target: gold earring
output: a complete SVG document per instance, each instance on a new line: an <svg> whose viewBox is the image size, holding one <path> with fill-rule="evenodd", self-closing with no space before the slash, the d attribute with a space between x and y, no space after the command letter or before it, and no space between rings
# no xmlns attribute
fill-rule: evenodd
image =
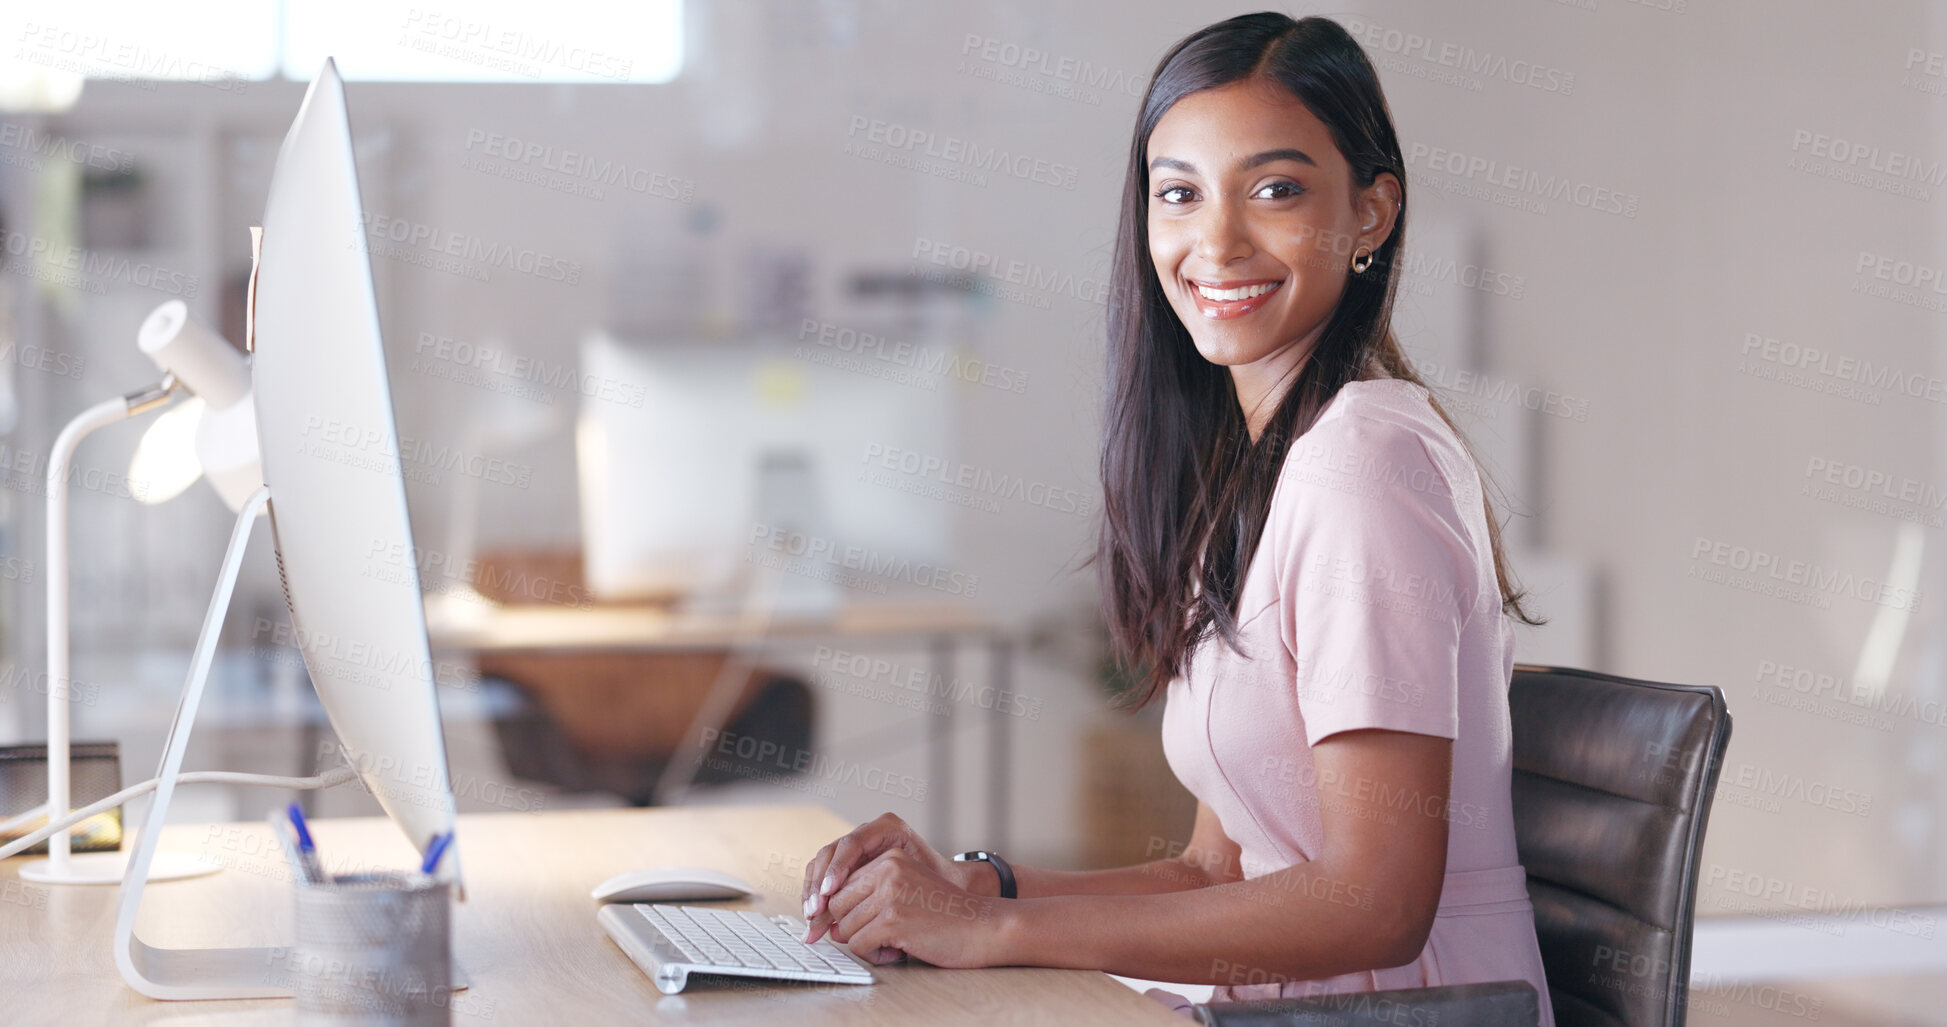
<svg viewBox="0 0 1947 1027"><path fill-rule="evenodd" d="M1374 253L1362 245L1353 257L1351 268L1354 274L1361 274L1370 267L1374 259Z"/></svg>

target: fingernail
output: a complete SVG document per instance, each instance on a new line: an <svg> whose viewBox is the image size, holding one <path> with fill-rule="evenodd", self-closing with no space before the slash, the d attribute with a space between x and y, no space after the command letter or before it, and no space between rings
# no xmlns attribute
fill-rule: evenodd
<svg viewBox="0 0 1947 1027"><path fill-rule="evenodd" d="M828 873L823 877L820 888L820 893L824 895L829 895L835 890L836 884L836 877L832 874Z"/></svg>
<svg viewBox="0 0 1947 1027"><path fill-rule="evenodd" d="M817 897L810 897L805 900L803 908L805 918L808 920L816 914L817 906Z"/></svg>

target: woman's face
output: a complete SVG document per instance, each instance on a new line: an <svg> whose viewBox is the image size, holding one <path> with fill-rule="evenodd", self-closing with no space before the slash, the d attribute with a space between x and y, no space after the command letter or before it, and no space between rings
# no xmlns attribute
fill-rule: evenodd
<svg viewBox="0 0 1947 1027"><path fill-rule="evenodd" d="M1284 88L1268 80L1253 78L1184 96L1160 120L1149 138L1148 238L1151 257L1165 294L1205 359L1238 372L1262 370L1278 381L1304 361L1341 295L1355 254L1376 251L1390 234L1398 207L1398 182L1384 173L1371 186L1359 190L1327 127Z"/></svg>

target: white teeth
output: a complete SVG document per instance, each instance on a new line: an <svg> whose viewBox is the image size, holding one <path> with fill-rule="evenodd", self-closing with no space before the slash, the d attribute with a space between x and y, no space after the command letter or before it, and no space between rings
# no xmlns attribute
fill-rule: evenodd
<svg viewBox="0 0 1947 1027"><path fill-rule="evenodd" d="M1215 301L1232 301L1257 297L1268 293L1281 286L1281 281L1232 289L1213 289L1198 283L1195 288L1204 299Z"/></svg>

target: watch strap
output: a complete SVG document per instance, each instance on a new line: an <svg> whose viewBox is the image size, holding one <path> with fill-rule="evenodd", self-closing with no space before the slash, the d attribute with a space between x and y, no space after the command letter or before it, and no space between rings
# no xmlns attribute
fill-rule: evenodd
<svg viewBox="0 0 1947 1027"><path fill-rule="evenodd" d="M953 859L958 862L982 861L990 864L995 870L999 879L999 897L1006 899L1013 899L1017 897L1016 879L1009 864L996 853L984 850L972 850L955 855Z"/></svg>

